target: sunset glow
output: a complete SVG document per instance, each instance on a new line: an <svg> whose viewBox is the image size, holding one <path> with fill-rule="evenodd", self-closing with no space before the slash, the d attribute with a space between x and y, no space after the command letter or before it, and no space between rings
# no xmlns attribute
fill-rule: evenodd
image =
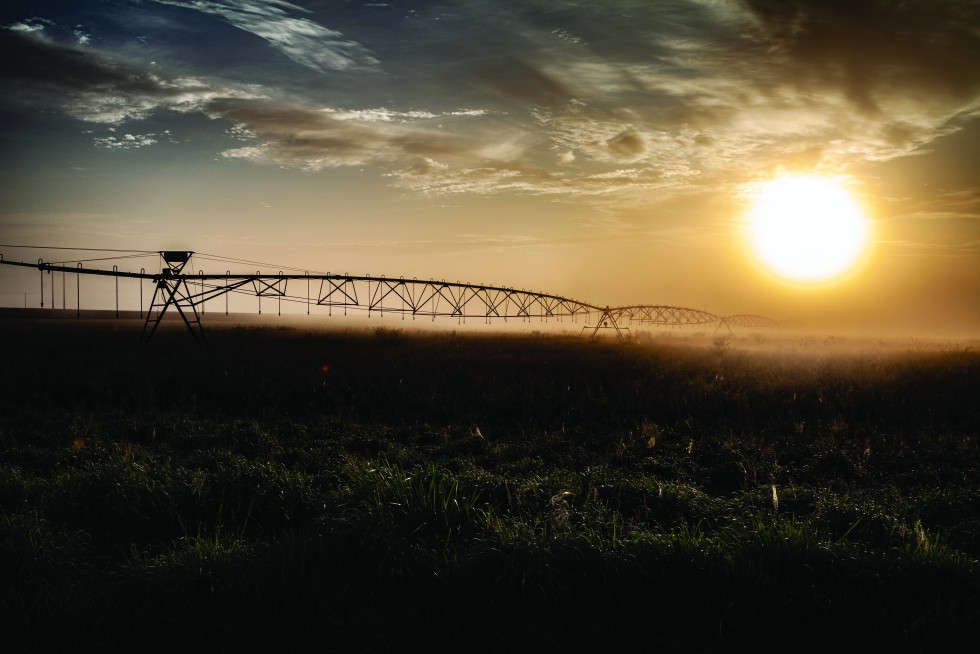
<svg viewBox="0 0 980 654"><path fill-rule="evenodd" d="M0 4L0 98L0 244L141 251L186 250L263 263L230 272L317 270L399 278L438 279L528 289L610 306L675 305L722 314L750 313L833 328L848 325L980 333L980 66L980 4L963 0L837 2L760 0L584 3L565 0L394 2L327 2L320 0L119 0L111 3L11 0ZM0 274L0 307L41 307L40 282L23 272ZM91 280L79 295L88 308L115 306L115 288L106 280ZM50 250L0 249L5 259L62 260ZM232 313L258 310L256 299L237 294L229 299ZM194 272L225 273L227 266L200 258ZM139 309L138 297L122 294L122 308ZM148 262L105 262L137 271Z"/></svg>

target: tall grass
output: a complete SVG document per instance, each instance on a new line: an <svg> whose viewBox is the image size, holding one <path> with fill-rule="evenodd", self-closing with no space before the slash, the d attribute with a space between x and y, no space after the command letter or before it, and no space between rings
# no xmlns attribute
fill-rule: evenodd
<svg viewBox="0 0 980 654"><path fill-rule="evenodd" d="M824 354L727 339L722 353L709 338L616 344L539 336L533 339L375 333L307 334L245 330L218 333L204 350L163 339L151 349L119 348L119 334L40 327L27 332L3 323L4 334L26 344L6 355L0 396L0 639L25 651L57 651L81 643L112 650L171 651L190 648L372 651L440 644L447 650L547 649L749 651L948 647L979 635L980 597L978 406L973 400L980 375L980 358L972 351L839 352L839 342Z"/></svg>

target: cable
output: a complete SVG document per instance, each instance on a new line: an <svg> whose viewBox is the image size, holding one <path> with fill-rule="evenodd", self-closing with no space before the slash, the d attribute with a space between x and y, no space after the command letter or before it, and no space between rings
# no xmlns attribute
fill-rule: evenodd
<svg viewBox="0 0 980 654"><path fill-rule="evenodd" d="M194 256L225 262L239 263L243 264L256 265L275 268L280 267L286 268L285 267L270 263L228 257L212 254L195 252Z"/></svg>
<svg viewBox="0 0 980 654"><path fill-rule="evenodd" d="M125 256L84 259L68 260L61 261L43 262L49 265L58 265L66 263L80 263L102 261L108 261L123 260L137 258L145 258L151 256L158 256L158 253L153 253L151 254L136 254Z"/></svg>
<svg viewBox="0 0 980 654"><path fill-rule="evenodd" d="M151 256L159 256L160 251L131 250L104 248L77 248L54 246L25 245L0 244L0 248L43 249L50 250L106 252L115 252L126 253L130 256L122 257L110 257L66 260L46 263L52 264L71 263L79 263ZM193 252L193 256L206 260L227 263L234 263L263 266L269 268L317 274L330 274L326 271L308 270L295 267L243 259L222 256L213 254Z"/></svg>
<svg viewBox="0 0 980 654"><path fill-rule="evenodd" d="M49 249L58 250L81 251L108 252L141 253L145 255L155 255L160 253L156 251L130 250L99 248L78 248L51 246L19 245L0 244L0 247L34 249Z"/></svg>
<svg viewBox="0 0 980 654"><path fill-rule="evenodd" d="M242 264L255 265L277 269L308 272L316 274L328 274L327 272L301 269L295 267L279 265L265 262L261 262L220 256L212 254L195 252L193 256L209 260L232 263L238 263Z"/></svg>

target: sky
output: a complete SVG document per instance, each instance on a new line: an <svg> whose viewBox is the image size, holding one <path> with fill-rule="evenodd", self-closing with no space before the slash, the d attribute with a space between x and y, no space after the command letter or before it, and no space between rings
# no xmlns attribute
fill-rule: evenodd
<svg viewBox="0 0 980 654"><path fill-rule="evenodd" d="M0 12L0 243L151 250L185 249L312 270L467 281L538 290L603 305L672 304L724 314L752 313L819 326L980 334L980 48L980 2L964 0L490 0L361 2L352 0L5 0ZM857 270L833 283L802 287L762 271L746 245L745 220L752 185L793 172L833 177L856 195L872 222L872 244ZM0 248L7 259L49 256Z"/></svg>

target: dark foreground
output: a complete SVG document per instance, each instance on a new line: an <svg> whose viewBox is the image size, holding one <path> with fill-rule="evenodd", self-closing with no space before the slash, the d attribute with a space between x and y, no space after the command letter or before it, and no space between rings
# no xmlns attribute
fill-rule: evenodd
<svg viewBox="0 0 980 654"><path fill-rule="evenodd" d="M0 321L0 646L7 651L185 651L414 651L815 651L856 650L933 651L973 645L980 634L980 355L962 346L842 350L807 341L655 339L629 344L551 337L423 336L394 331L318 334L268 329L212 330L210 345L199 349L174 332L140 347L133 326Z"/></svg>

